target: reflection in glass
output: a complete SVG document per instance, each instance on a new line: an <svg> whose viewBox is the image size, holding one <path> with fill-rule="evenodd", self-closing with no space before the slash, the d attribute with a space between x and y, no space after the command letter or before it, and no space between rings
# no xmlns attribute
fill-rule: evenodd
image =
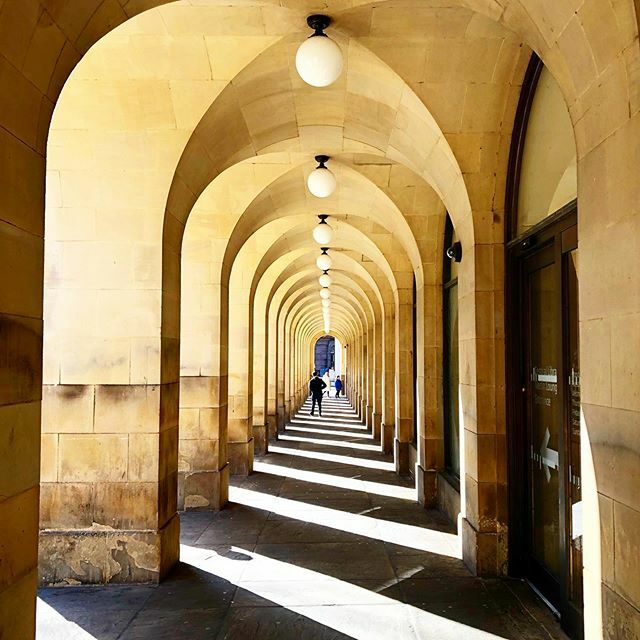
<svg viewBox="0 0 640 640"><path fill-rule="evenodd" d="M446 467L458 477L460 473L460 448L459 425L459 395L458 391L459 379L458 332L458 288L457 283L448 287L445 291L446 310L445 345L446 352L445 357L446 366L445 383L446 387L445 404L446 425L445 430L445 443Z"/></svg>
<svg viewBox="0 0 640 640"><path fill-rule="evenodd" d="M444 336L443 398L444 402L444 442L445 468L455 476L460 477L459 374L458 333L458 288L457 284L458 264L445 254L443 268L444 297L443 302ZM458 240L450 218L447 214L445 226L445 250Z"/></svg>
<svg viewBox="0 0 640 640"><path fill-rule="evenodd" d="M578 251L574 250L566 256L567 325L567 369L569 373L568 400L568 417L570 449L569 454L569 475L570 533L569 547L570 549L571 599L580 609L582 605L582 568L583 562L582 553L582 501L580 441L580 384L578 286Z"/></svg>
<svg viewBox="0 0 640 640"><path fill-rule="evenodd" d="M561 425L557 422L558 383L557 340L560 333L555 313L556 288L553 264L533 272L529 277L530 334L530 382L531 388L529 409L531 414L530 427L530 464L532 519L532 543L533 554L550 573L559 579L561 574L559 519L559 487L558 456Z"/></svg>

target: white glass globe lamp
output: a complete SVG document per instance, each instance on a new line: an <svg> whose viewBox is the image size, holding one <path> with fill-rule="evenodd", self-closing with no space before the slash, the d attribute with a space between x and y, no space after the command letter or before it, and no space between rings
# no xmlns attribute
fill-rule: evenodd
<svg viewBox="0 0 640 640"><path fill-rule="evenodd" d="M323 308L323 309L328 310L328 309L331 305L331 300L329 299L322 299L321 303Z"/></svg>
<svg viewBox="0 0 640 640"><path fill-rule="evenodd" d="M323 246L322 250L322 254L316 259L316 264L319 269L323 271L327 271L331 269L332 263L332 259L327 253L328 248Z"/></svg>
<svg viewBox="0 0 640 640"><path fill-rule="evenodd" d="M314 157L319 164L309 175L307 179L307 185L310 192L315 196L319 198L325 198L333 194L338 184L334 175L324 164L329 160L329 156L325 155L318 155Z"/></svg>
<svg viewBox="0 0 640 640"><path fill-rule="evenodd" d="M313 238L318 245L327 245L331 243L334 233L333 229L326 221L327 216L329 215L323 214L318 216L321 221L313 230Z"/></svg>
<svg viewBox="0 0 640 640"><path fill-rule="evenodd" d="M334 83L341 75L343 68L343 56L339 46L322 31L329 26L331 20L328 16L315 14L307 17L307 24L315 32L301 44L297 51L295 61L297 71L304 82L315 87L325 87Z"/></svg>
<svg viewBox="0 0 640 640"><path fill-rule="evenodd" d="M319 284L323 287L328 287L332 284L332 280L331 276L327 273L325 271L319 278Z"/></svg>
<svg viewBox="0 0 640 640"><path fill-rule="evenodd" d="M330 298L331 294L330 290L327 288L322 288L320 291L320 297L325 300Z"/></svg>

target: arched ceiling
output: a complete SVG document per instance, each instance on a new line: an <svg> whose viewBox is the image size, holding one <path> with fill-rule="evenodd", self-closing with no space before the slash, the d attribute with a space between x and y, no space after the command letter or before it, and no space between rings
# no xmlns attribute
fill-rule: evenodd
<svg viewBox="0 0 640 640"><path fill-rule="evenodd" d="M401 248L419 281L424 263L436 264L433 241L424 241L425 225L415 221L428 212L405 197L409 191L379 180L381 172L399 170L410 176L412 193L419 189L437 217L449 210L463 244L495 237L500 231L499 206L494 205L502 184L512 115L528 47L538 50L558 80L576 121L582 117L578 99L596 79L605 54L584 41L595 65L562 45L561 32L582 18L573 7L532 0L412 0L297 2L230 0L130 1L126 3L91 2L92 10L71 1L46 5L53 27L62 34L50 73L60 78L94 42L66 84L56 108L48 149L47 236L56 242L82 245L83 257L58 268L55 247L48 247L50 285L91 290L98 274L101 287L116 290L160 288L174 302L179 294L179 262L218 263L231 272L229 260L253 237L274 218L319 213L324 204L337 222L339 237L345 224L361 233L391 264ZM345 53L345 72L333 86L319 90L305 85L294 70L293 57L299 42L307 35L304 17L320 8L333 16L332 34ZM304 176L317 152L332 154L341 188L327 203L314 202L305 191ZM161 324L173 336L180 322L163 306ZM54 100L61 85L51 80L48 93ZM601 17L616 28L615 9ZM215 214L195 222L200 210ZM190 231L183 244L185 224L190 220ZM376 232L374 221L391 240Z"/></svg>

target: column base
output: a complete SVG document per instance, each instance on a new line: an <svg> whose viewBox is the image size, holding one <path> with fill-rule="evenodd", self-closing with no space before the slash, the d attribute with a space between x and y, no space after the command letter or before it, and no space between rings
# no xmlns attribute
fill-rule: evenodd
<svg viewBox="0 0 640 640"><path fill-rule="evenodd" d="M266 425L257 425L253 424L254 455L265 455L268 451L268 433Z"/></svg>
<svg viewBox="0 0 640 640"><path fill-rule="evenodd" d="M381 442L381 440L382 414L374 413L373 416L373 440L379 443Z"/></svg>
<svg viewBox="0 0 640 640"><path fill-rule="evenodd" d="M227 463L221 470L207 470L188 472L178 472L178 510L220 510L228 503L229 472L229 466Z"/></svg>
<svg viewBox="0 0 640 640"><path fill-rule="evenodd" d="M178 514L175 514L160 531L144 530L118 530L110 529L70 530L44 530L40 532L39 549L39 578L41 586L57 586L87 584L126 583L158 583L179 559L179 541L180 527Z"/></svg>
<svg viewBox="0 0 640 640"><path fill-rule="evenodd" d="M241 475L245 476L250 475L253 471L254 447L254 439L252 438L247 442L228 442L227 448L229 460L230 471L231 475Z"/></svg>
<svg viewBox="0 0 640 640"><path fill-rule="evenodd" d="M506 558L499 562L500 550L504 548L506 533L484 532L477 531L467 519L462 518L462 541L463 561L472 573L481 577L491 577L507 575L507 565Z"/></svg>
<svg viewBox="0 0 640 640"><path fill-rule="evenodd" d="M419 463L416 467L416 479L418 500L421 505L428 509L438 508L438 495L437 480L438 476L436 470L425 470Z"/></svg>
<svg viewBox="0 0 640 640"><path fill-rule="evenodd" d="M406 442L402 442L395 438L394 443L394 455L396 471L399 475L410 475L410 450L409 452L410 443Z"/></svg>
<svg viewBox="0 0 640 640"><path fill-rule="evenodd" d="M274 414L269 414L267 417L267 430L269 439L276 438L278 430L277 425L277 416Z"/></svg>
<svg viewBox="0 0 640 640"><path fill-rule="evenodd" d="M394 425L388 425L382 422L381 427L381 442L383 453L388 454L393 451L393 446L395 431Z"/></svg>
<svg viewBox="0 0 640 640"><path fill-rule="evenodd" d="M366 405L365 413L366 417L366 423L367 429L372 430L373 428L373 409L370 405Z"/></svg>

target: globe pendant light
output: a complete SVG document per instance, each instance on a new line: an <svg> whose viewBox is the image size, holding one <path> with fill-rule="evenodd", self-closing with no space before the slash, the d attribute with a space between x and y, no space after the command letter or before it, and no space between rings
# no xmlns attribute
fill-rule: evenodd
<svg viewBox="0 0 640 640"><path fill-rule="evenodd" d="M332 259L327 253L329 247L321 247L322 253L317 259L316 264L319 269L323 271L327 271L331 269L332 263Z"/></svg>
<svg viewBox="0 0 640 640"><path fill-rule="evenodd" d="M324 309L328 310L331 305L331 300L329 299L322 299L321 302L323 309Z"/></svg>
<svg viewBox="0 0 640 640"><path fill-rule="evenodd" d="M329 299L331 295L329 288L322 288L320 291L320 297L323 299Z"/></svg>
<svg viewBox="0 0 640 640"><path fill-rule="evenodd" d="M296 53L296 68L302 80L313 87L325 87L330 85L338 79L342 72L343 66L343 57L339 46L322 31L329 26L331 19L324 15L310 15L307 19L307 24L315 32L301 44Z"/></svg>
<svg viewBox="0 0 640 640"><path fill-rule="evenodd" d="M333 228L325 221L329 216L325 214L322 214L318 216L321 222L313 229L313 238L318 245L327 245L331 243L334 233Z"/></svg>
<svg viewBox="0 0 640 640"><path fill-rule="evenodd" d="M319 278L319 284L323 287L329 287L332 283L332 279L330 275L325 271Z"/></svg>
<svg viewBox="0 0 640 640"><path fill-rule="evenodd" d="M324 164L331 158L326 155L318 155L314 158L319 164L309 175L307 179L307 185L310 192L315 196L320 198L324 198L333 194L337 185L336 179L334 175Z"/></svg>

